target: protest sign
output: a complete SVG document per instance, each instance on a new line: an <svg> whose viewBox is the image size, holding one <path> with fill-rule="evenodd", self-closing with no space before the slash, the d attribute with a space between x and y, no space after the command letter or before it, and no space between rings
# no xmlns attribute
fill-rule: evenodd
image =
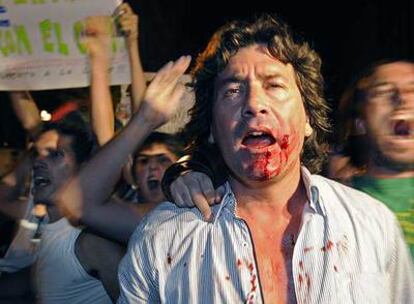
<svg viewBox="0 0 414 304"><path fill-rule="evenodd" d="M89 85L89 65L85 46L82 42L83 21L86 17L94 15L111 15L122 0L0 0L0 90L36 90L81 87ZM111 84L125 84L130 82L128 56L126 51L124 38L115 36L112 40L112 49Z"/></svg>

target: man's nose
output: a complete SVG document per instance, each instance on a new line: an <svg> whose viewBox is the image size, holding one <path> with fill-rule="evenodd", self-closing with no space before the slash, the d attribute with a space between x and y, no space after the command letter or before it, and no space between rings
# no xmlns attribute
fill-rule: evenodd
<svg viewBox="0 0 414 304"><path fill-rule="evenodd" d="M414 111L414 90L410 89L398 88L395 93L393 97L393 103L394 107L399 108L407 108L411 107Z"/></svg>
<svg viewBox="0 0 414 304"><path fill-rule="evenodd" d="M34 170L39 169L43 169L47 167L46 163L45 162L45 158L40 156L37 156L34 162L33 167Z"/></svg>
<svg viewBox="0 0 414 304"><path fill-rule="evenodd" d="M154 159L150 159L149 164L149 169L151 170L155 170L159 169L160 166L158 161L157 160L153 158Z"/></svg>
<svg viewBox="0 0 414 304"><path fill-rule="evenodd" d="M246 97L243 108L242 115L243 117L247 118L259 116L268 114L268 101L264 93L261 88L259 88L256 86L251 86L250 85L249 92Z"/></svg>

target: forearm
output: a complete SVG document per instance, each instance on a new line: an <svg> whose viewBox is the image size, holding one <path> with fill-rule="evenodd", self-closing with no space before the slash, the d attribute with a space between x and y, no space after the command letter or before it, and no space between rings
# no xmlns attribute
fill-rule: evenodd
<svg viewBox="0 0 414 304"><path fill-rule="evenodd" d="M26 153L15 169L11 172L3 177L0 183L0 213L8 217L15 219L19 219L23 217L26 211L27 204L27 200L21 200L20 198L23 193L25 189L26 183L25 185L26 179L31 172L32 164L30 157L30 153Z"/></svg>
<svg viewBox="0 0 414 304"><path fill-rule="evenodd" d="M4 197L4 192L8 192L9 190L4 185L0 185L0 213L5 216L12 219L17 220L22 219L25 215L27 208L28 204L27 200L16 199L14 200L10 200Z"/></svg>
<svg viewBox="0 0 414 304"><path fill-rule="evenodd" d="M112 99L109 86L110 86L109 75L108 71L110 62L109 55L101 54L103 55L95 55L91 57L91 85L90 89L91 101L91 122L93 130L98 140L99 145L102 145L109 141L114 135L114 117Z"/></svg>
<svg viewBox="0 0 414 304"><path fill-rule="evenodd" d="M84 214L80 222L84 225L91 228L95 232L98 234L124 244L127 244L130 237L141 220L145 215L145 214L151 210L153 206L139 205L124 202L111 198L108 202L92 210L87 211L87 214ZM110 223L108 220L109 216L111 219Z"/></svg>
<svg viewBox="0 0 414 304"><path fill-rule="evenodd" d="M36 104L28 91L14 91L10 92L10 96L12 104L12 106L17 117L21 123L24 129L33 137L36 135L39 129L41 122L39 110Z"/></svg>
<svg viewBox="0 0 414 304"><path fill-rule="evenodd" d="M134 113L138 110L144 95L146 88L146 82L144 73L140 58L139 47L137 41L128 43L128 51L130 64L131 74L131 90L132 112Z"/></svg>

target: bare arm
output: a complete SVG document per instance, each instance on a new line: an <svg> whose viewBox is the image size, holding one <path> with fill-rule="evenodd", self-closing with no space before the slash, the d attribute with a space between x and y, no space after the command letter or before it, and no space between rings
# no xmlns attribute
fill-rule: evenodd
<svg viewBox="0 0 414 304"><path fill-rule="evenodd" d="M109 69L111 60L110 47L111 41L110 18L106 16L94 16L86 19L85 40L89 56L91 68L91 85L90 89L91 103L91 122L93 131L97 137L99 145L102 145L109 141L114 135L114 117L112 97L110 92Z"/></svg>
<svg viewBox="0 0 414 304"><path fill-rule="evenodd" d="M138 109L144 96L146 88L146 83L144 73L141 62L140 58L138 40L139 31L138 22L138 16L134 14L128 3L123 3L120 8L122 13L119 20L123 32L126 38L126 42L127 46L130 64L131 74L131 86L132 92L131 96L132 104L132 113L135 113Z"/></svg>
<svg viewBox="0 0 414 304"><path fill-rule="evenodd" d="M178 106L184 89L178 82L179 77L183 74L189 65L190 57L182 57L175 62L170 62L160 70L146 92L144 100L138 112L133 115L128 125L107 144L86 164L82 167L78 175L71 179L66 187L60 191L57 200L64 214L73 223L80 222L105 235L123 241L127 240L142 216L135 207L107 201L110 196L117 181L122 168L129 154L139 147L152 130L164 123L171 117ZM120 235L116 227L120 224L130 228Z"/></svg>
<svg viewBox="0 0 414 304"><path fill-rule="evenodd" d="M26 153L26 155L22 159L15 169L11 172L3 177L0 184L0 213L11 218L16 219L21 219L24 217L27 207L27 200L20 199L21 194L24 190L25 185L25 181L27 177L31 172L32 164L31 160L30 153Z"/></svg>
<svg viewBox="0 0 414 304"><path fill-rule="evenodd" d="M36 104L31 95L28 91L14 91L10 92L10 96L12 104L12 106L17 117L28 134L33 138L36 136L39 130L41 123L39 110Z"/></svg>
<svg viewBox="0 0 414 304"><path fill-rule="evenodd" d="M90 275L95 277L100 280L109 296L111 297L112 301L116 301L119 295L119 285L117 277L118 265L125 253L125 247L117 243L98 236L88 232L82 231L76 242L75 247L76 256L83 267Z"/></svg>

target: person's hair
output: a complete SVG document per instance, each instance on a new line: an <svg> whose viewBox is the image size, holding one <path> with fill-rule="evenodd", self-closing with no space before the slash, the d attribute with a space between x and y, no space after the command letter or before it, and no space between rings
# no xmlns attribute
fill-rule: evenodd
<svg viewBox="0 0 414 304"><path fill-rule="evenodd" d="M71 138L71 148L74 153L76 162L79 165L83 163L89 159L97 143L95 138L89 126L85 122L80 120L81 118L76 115L71 113L73 115L69 115L62 120L58 122L52 123L47 123L43 125L41 134L51 130L54 130L60 135L66 136Z"/></svg>
<svg viewBox="0 0 414 304"><path fill-rule="evenodd" d="M143 143L135 154L137 155L140 151L149 147L154 144L161 144L165 145L168 149L170 151L178 157L181 157L183 154L183 146L181 141L177 135L166 133L154 131L147 138Z"/></svg>
<svg viewBox="0 0 414 304"><path fill-rule="evenodd" d="M183 137L188 145L186 149L190 152L207 144L212 120L212 109L215 97L215 81L218 74L224 70L230 59L240 49L255 44L262 44L266 46L270 54L276 59L286 64L291 64L295 70L296 82L301 94L306 112L309 118L309 122L313 129L313 134L305 140L301 158L302 162L310 171L315 173L319 171L326 156L325 135L329 128L328 114L329 108L323 96L323 78L321 74L321 60L317 53L307 43L293 37L287 25L272 15L264 14L251 22L239 21L230 22L218 30L213 36L204 52L199 55L193 73L193 85L195 93L195 104L190 111L191 119L182 131Z"/></svg>
<svg viewBox="0 0 414 304"><path fill-rule="evenodd" d="M179 137L176 135L165 133L154 131L147 138L135 153L134 153L132 169L132 175L136 181L135 173L136 159L140 152L141 151L155 144L161 144L166 146L168 150L172 153L178 158L183 157L184 149L183 144Z"/></svg>
<svg viewBox="0 0 414 304"><path fill-rule="evenodd" d="M370 88L371 78L379 67L389 64L400 62L414 64L414 61L406 58L388 58L373 62L359 72L354 75L339 99L337 121L338 121L336 141L337 143L341 143L338 149L340 153L349 156L353 165L360 167L366 165L369 151L368 142L364 135L359 135L356 126L356 119L364 117L364 107L368 97L368 91Z"/></svg>

